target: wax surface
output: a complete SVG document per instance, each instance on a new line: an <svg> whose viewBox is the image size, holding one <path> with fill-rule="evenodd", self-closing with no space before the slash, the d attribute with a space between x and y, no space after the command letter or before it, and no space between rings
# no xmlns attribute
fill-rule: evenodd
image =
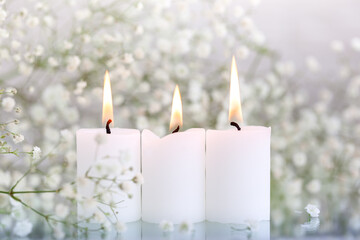
<svg viewBox="0 0 360 240"><path fill-rule="evenodd" d="M84 177L87 170L91 167L90 176L112 178L116 176L121 178L121 180L131 180L134 175L140 172L140 131L133 129L127 129L111 128L111 134L106 134L104 129L81 129L76 132L77 140L77 177ZM121 203L116 205L116 214L119 221L127 222L138 221L141 217L141 190L139 185L131 184L130 194L133 195L131 199L127 197L127 194L120 190L118 184L114 184L110 192L112 201ZM82 196L91 197L95 195L94 183L86 186L78 186L78 191ZM116 219L113 215L112 211L104 204L98 204L104 211L109 212L112 219ZM81 214L86 215L86 209L80 209L77 211ZM109 186L110 182L102 181L103 186ZM132 171L127 171L122 175L125 169L129 169L130 165L133 169ZM95 166L97 165L101 166L99 171Z"/></svg>
<svg viewBox="0 0 360 240"><path fill-rule="evenodd" d="M221 131L219 130L207 130L206 135L206 220L223 223L242 223L248 220L270 220L270 142L271 128L252 126L241 127L241 132L234 129Z"/></svg>
<svg viewBox="0 0 360 240"><path fill-rule="evenodd" d="M142 133L142 171L144 178L144 183L142 187L142 217L143 221L154 223L158 223L164 220L171 221L176 224L186 220L192 222L202 222L205 218L205 129L191 129L187 131L171 134L164 137L160 138L150 131L145 129Z"/></svg>

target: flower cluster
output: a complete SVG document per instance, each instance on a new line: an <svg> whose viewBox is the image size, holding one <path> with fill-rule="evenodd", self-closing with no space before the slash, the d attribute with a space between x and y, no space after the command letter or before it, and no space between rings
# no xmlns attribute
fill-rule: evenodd
<svg viewBox="0 0 360 240"><path fill-rule="evenodd" d="M223 129L227 127L229 73L231 55L234 54L238 61L243 112L246 124L272 126L271 190L272 224L279 230L289 227L288 218L310 201L323 209L321 217L328 220L345 214L349 223L346 230L359 231L360 208L359 201L360 153L358 148L360 131L360 76L356 56L360 50L360 38L353 38L348 44L337 40L330 43L329 47L339 65L330 82L316 56L305 58L305 69L297 68L292 62L281 59L279 54L267 46L266 39L253 21L251 16L259 1L251 1L243 6L232 0L210 2L203 0L167 1L150 0L146 1L68 1L56 2L41 0L29 5L22 0L10 1L0 1L0 59L2 66L0 85L0 180L1 227L9 234L25 236L38 227L32 220L37 211L49 223L56 238L65 238L64 225L79 226L71 218L74 206L79 197L74 186L94 179L75 179L76 159L74 132L81 127L99 127L101 121L102 77L106 68L110 71L115 108L119 114L114 116L116 126L142 129L150 128L160 135L166 135L170 114L171 94L177 82L183 95L184 117L184 128L199 127ZM135 174L131 181L119 183L119 188L127 192L130 184L142 184L143 178ZM98 199L88 199L81 202L91 208ZM17 191L42 191L37 194L13 194ZM115 226L120 232L127 229L118 221ZM96 211L89 217L103 219ZM171 224L164 224L163 229L172 230ZM107 229L109 225L105 220L102 229Z"/></svg>

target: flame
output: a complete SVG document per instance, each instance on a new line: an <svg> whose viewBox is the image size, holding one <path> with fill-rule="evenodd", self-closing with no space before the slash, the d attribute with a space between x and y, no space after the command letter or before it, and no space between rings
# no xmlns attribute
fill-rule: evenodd
<svg viewBox="0 0 360 240"><path fill-rule="evenodd" d="M242 110L241 106L240 93L239 84L238 73L236 63L234 55L232 59L231 71L230 92L229 116L229 122L235 122L239 123L243 122Z"/></svg>
<svg viewBox="0 0 360 240"><path fill-rule="evenodd" d="M181 97L178 85L176 85L176 87L174 91L172 105L171 117L169 130L172 131L176 129L177 127L181 128L183 124L182 113L182 106Z"/></svg>
<svg viewBox="0 0 360 240"><path fill-rule="evenodd" d="M106 70L104 77L103 99L103 103L102 120L102 125L105 126L108 120L111 119L112 121L111 126L114 126L113 112L112 95L110 79L108 71Z"/></svg>

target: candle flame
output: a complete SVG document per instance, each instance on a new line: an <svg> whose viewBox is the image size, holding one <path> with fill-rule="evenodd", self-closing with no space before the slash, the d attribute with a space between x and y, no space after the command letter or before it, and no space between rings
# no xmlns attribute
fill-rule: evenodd
<svg viewBox="0 0 360 240"><path fill-rule="evenodd" d="M113 111L112 95L110 79L108 71L106 70L104 77L103 99L103 103L102 120L102 125L105 126L108 120L112 120L111 126L114 126Z"/></svg>
<svg viewBox="0 0 360 240"><path fill-rule="evenodd" d="M235 122L239 123L243 122L242 110L241 106L240 93L239 84L238 73L235 58L233 55L231 69L230 91L230 95L229 114L229 122Z"/></svg>
<svg viewBox="0 0 360 240"><path fill-rule="evenodd" d="M183 124L182 113L182 104L181 97L178 85L176 85L176 87L174 91L172 105L171 117L169 130L172 131L176 129L177 127L181 128Z"/></svg>

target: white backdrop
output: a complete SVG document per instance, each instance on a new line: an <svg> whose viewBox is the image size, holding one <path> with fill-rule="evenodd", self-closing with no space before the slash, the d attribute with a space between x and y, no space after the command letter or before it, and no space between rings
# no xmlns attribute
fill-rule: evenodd
<svg viewBox="0 0 360 240"><path fill-rule="evenodd" d="M354 0L271 0L263 0L254 13L254 20L259 29L263 32L267 39L268 44L281 52L284 59L293 60L298 64L303 64L306 57L310 55L316 56L322 64L323 70L328 70L333 67L334 59L333 54L330 49L330 42L333 40L343 40L345 44L349 44L350 40L355 37L360 37L360 1Z"/></svg>

